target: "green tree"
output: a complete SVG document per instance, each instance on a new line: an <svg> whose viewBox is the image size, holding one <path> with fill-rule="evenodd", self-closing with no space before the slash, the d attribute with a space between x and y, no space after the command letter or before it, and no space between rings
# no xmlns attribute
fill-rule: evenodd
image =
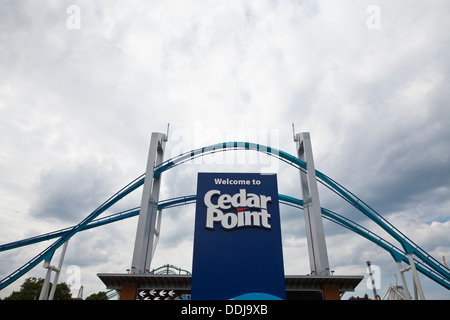
<svg viewBox="0 0 450 320"><path fill-rule="evenodd" d="M103 291L100 291L100 292L93 294L92 294L85 299L86 300L108 300L107 293Z"/></svg>
<svg viewBox="0 0 450 320"><path fill-rule="evenodd" d="M5 300L38 300L44 281L44 279L40 278L38 279L34 277L26 278L24 282L21 286L19 291L13 291L10 296L6 297L5 296ZM54 300L70 300L71 296L70 289L66 283L59 283L57 285L54 297ZM52 284L50 286L49 292L50 292Z"/></svg>

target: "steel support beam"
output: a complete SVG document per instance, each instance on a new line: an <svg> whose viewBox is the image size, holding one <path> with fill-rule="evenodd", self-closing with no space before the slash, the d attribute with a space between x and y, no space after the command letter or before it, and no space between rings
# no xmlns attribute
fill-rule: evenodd
<svg viewBox="0 0 450 320"><path fill-rule="evenodd" d="M154 179L154 167L162 163L164 156L165 144L167 140L167 135L155 132L152 133L149 151L145 178L137 229L131 269L129 273L136 274L143 274L150 270L151 262L156 245L155 236L159 236L159 231L157 227L157 220L159 225L161 211L158 211L157 207L159 196L161 181L161 175Z"/></svg>
<svg viewBox="0 0 450 320"><path fill-rule="evenodd" d="M414 287L414 294L415 300L425 300L424 292L423 291L418 274L412 254L407 254L408 260L409 258L409 263L411 268L413 281Z"/></svg>
<svg viewBox="0 0 450 320"><path fill-rule="evenodd" d="M302 189L305 222L308 248L311 272L312 275L320 275L325 276L330 274L330 270L326 244L320 203L314 163L310 135L308 132L298 134L294 135L294 140L296 144L297 155L299 159L306 163L306 173L300 170L300 177Z"/></svg>
<svg viewBox="0 0 450 320"><path fill-rule="evenodd" d="M371 267L371 261L368 261L366 262L368 267L369 275L371 281L373 293L374 295L374 299L377 299L378 295L376 290L376 286L375 281L373 277L373 273Z"/></svg>
<svg viewBox="0 0 450 320"><path fill-rule="evenodd" d="M398 267L401 278L402 283L406 299L407 300L411 300L411 298L407 285L406 278L405 280L404 272L409 271L409 268L408 267L403 269L402 266L401 261L398 261L396 262Z"/></svg>
<svg viewBox="0 0 450 320"><path fill-rule="evenodd" d="M63 263L67 247L69 240L64 243L60 257L59 262L57 267L51 265L51 260L45 261L43 267L47 269L46 277L42 288L40 293L39 300L53 300L59 278L60 272L62 268ZM55 272L55 276L53 281L51 290L49 295L50 282L51 278L51 272L53 271Z"/></svg>

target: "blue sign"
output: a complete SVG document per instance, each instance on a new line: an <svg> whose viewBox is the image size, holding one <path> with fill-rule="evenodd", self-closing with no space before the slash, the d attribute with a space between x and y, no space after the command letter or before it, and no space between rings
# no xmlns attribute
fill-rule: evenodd
<svg viewBox="0 0 450 320"><path fill-rule="evenodd" d="M261 299L286 299L278 194L276 174L242 173L198 173L193 263L191 290L191 297L195 300L215 300L238 299L254 300Z"/></svg>

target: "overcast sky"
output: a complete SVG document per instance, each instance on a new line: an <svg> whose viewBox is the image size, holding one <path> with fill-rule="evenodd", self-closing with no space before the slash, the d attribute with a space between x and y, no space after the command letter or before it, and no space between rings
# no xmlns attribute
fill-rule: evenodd
<svg viewBox="0 0 450 320"><path fill-rule="evenodd" d="M295 124L296 132L311 132L316 167L354 192L439 261L450 256L450 90L450 4L447 0L395 1L368 0L358 1L275 1L105 1L28 1L2 0L0 6L0 238L2 244L76 224L116 191L144 172L151 132L165 132L170 121L166 159L188 150L213 143L234 140L258 142L295 154L291 123ZM137 220L132 219L78 234L69 243L61 281L70 278L69 266L78 266L85 296L106 289L95 274L106 272L124 272L130 267ZM202 171L268 171L277 173L279 192L301 198L299 177L294 168L262 155L232 152L187 163L163 174L162 199L195 193L196 173ZM396 266L390 255L366 240L325 220L328 251L331 268L339 275L366 274L365 260L370 260L381 269L381 295L395 279ZM194 205L165 210L160 241L151 268L170 263L191 271ZM285 274L309 274L303 213L292 208L281 207ZM0 254L0 277L5 277L53 242L49 242ZM387 235L326 189L320 188L322 205L361 223L387 239ZM449 291L421 276L426 298L450 299ZM40 265L22 279L0 292L1 298L18 289L24 278L30 276L45 277L45 270ZM121 202L108 213L140 205L140 190ZM363 280L355 294L372 293ZM406 274L412 291L411 274Z"/></svg>

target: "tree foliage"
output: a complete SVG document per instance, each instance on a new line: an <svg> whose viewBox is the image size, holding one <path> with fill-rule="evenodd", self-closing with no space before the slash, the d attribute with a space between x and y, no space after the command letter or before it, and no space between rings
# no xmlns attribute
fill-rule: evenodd
<svg viewBox="0 0 450 320"><path fill-rule="evenodd" d="M26 279L21 286L19 291L13 291L10 296L6 297L5 300L38 300L44 281L44 279L40 278L31 277ZM56 287L55 295L54 296L54 300L71 300L71 294L69 286L65 283L59 283ZM49 292L51 292L52 284L50 284Z"/></svg>
<svg viewBox="0 0 450 320"><path fill-rule="evenodd" d="M87 300L108 300L107 293L103 291L101 291L95 294L92 294L85 299Z"/></svg>
<svg viewBox="0 0 450 320"><path fill-rule="evenodd" d="M26 279L21 286L19 291L13 291L10 296L4 298L4 300L38 300L44 283L44 279L40 278L31 277ZM55 294L53 300L81 300L78 298L72 298L70 288L65 282L57 284ZM85 299L87 300L108 300L107 293L102 291L92 294ZM52 284L50 284L49 293L51 290Z"/></svg>

